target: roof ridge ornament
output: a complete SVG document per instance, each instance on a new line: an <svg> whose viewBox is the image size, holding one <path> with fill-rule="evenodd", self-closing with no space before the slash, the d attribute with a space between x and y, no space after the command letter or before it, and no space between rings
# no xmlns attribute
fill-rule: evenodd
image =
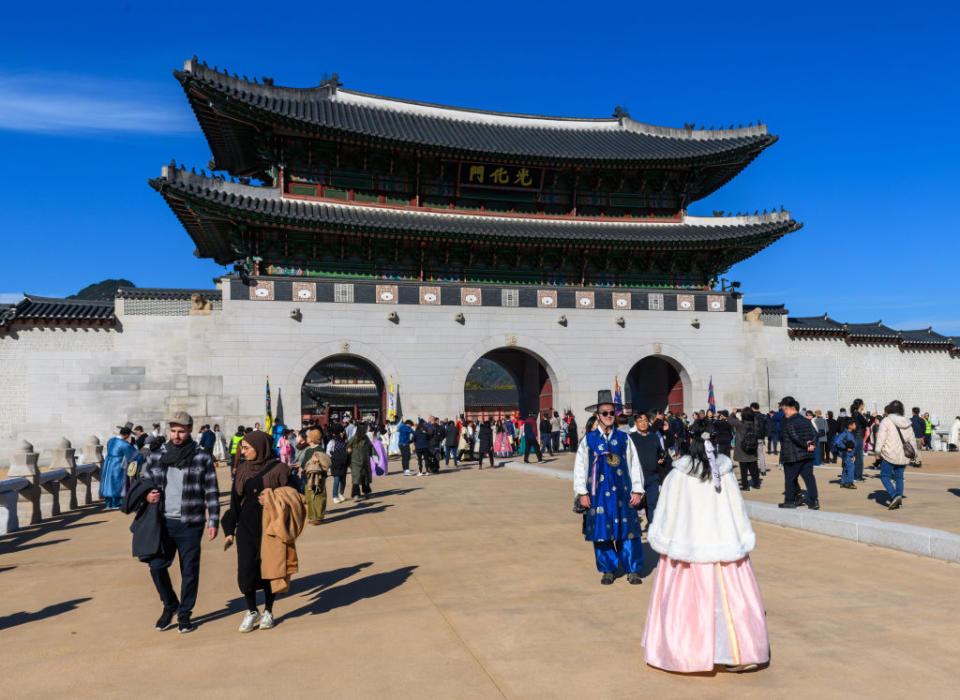
<svg viewBox="0 0 960 700"><path fill-rule="evenodd" d="M337 93L337 87L342 87L342 83L340 82L338 73L335 72L331 74L324 74L320 84L320 87L325 89L330 97Z"/></svg>

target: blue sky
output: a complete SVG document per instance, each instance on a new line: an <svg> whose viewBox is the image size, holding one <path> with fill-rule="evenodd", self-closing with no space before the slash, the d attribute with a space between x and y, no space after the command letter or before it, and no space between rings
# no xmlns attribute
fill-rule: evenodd
<svg viewBox="0 0 960 700"><path fill-rule="evenodd" d="M959 249L953 209L960 180L958 53L954 36L960 14L954 3L706 3L585 5L581 3L381 3L370 1L333 6L298 3L282 11L263 3L21 3L5 6L0 38L0 146L6 165L0 172L0 240L8 263L0 282L0 299L21 293L66 295L105 277L126 277L139 286L207 287L224 268L192 256L194 245L158 195L145 184L171 159L204 168L210 152L172 71L192 55L240 74L275 77L277 84L305 87L317 84L325 73L338 72L345 87L381 94L484 109L593 117L609 116L619 103L637 120L670 126L743 124L760 119L781 139L725 188L690 208L691 215L786 206L806 227L732 269L727 277L741 281L747 302L785 303L794 315L830 314L843 322L883 320L890 325L960 334L960 313L953 284Z"/></svg>

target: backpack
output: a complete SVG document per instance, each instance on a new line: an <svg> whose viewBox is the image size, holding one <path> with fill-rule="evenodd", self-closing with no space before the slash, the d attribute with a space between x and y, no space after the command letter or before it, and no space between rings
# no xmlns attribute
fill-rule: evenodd
<svg viewBox="0 0 960 700"><path fill-rule="evenodd" d="M744 421L745 431L740 447L745 453L756 456L758 448L758 440L755 428L755 420Z"/></svg>

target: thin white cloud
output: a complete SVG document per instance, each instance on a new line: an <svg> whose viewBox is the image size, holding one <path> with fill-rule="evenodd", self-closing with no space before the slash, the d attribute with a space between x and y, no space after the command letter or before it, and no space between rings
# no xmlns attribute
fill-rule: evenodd
<svg viewBox="0 0 960 700"><path fill-rule="evenodd" d="M177 110L167 99L150 99L158 91L148 84L119 80L108 80L86 76L53 73L12 74L0 72L0 130L57 134L122 132L155 134L185 132L191 129L189 112Z"/></svg>
<svg viewBox="0 0 960 700"><path fill-rule="evenodd" d="M0 293L0 304L12 304L17 303L24 298L22 293Z"/></svg>

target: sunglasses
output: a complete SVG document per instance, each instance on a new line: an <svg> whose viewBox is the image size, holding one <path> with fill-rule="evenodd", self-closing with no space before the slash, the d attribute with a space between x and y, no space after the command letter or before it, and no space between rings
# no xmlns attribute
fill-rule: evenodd
<svg viewBox="0 0 960 700"><path fill-rule="evenodd" d="M601 411L597 413L599 414L598 415L606 417L609 416L614 416L617 414L613 411Z"/></svg>

